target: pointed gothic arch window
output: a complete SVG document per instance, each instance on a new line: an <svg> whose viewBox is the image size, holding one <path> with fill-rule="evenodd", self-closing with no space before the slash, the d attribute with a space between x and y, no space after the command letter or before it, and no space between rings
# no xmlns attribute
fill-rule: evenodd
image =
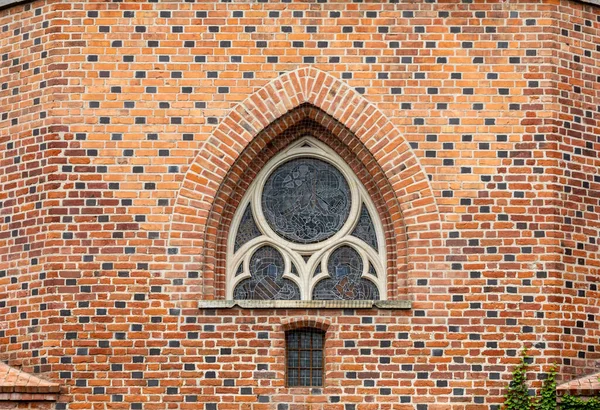
<svg viewBox="0 0 600 410"><path fill-rule="evenodd" d="M233 218L227 245L227 282L226 299L270 300L386 300L386 254L382 224L367 191L348 165L330 148L309 135L298 140L273 158L258 174L241 201Z"/></svg>

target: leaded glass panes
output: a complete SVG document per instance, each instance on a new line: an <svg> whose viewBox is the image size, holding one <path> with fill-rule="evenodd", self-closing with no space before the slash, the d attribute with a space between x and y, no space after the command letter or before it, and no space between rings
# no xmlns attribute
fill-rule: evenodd
<svg viewBox="0 0 600 410"><path fill-rule="evenodd" d="M363 263L360 254L354 249L349 246L341 246L334 251L330 257L327 265L329 277L318 282L313 291L313 299L318 300L375 300L379 299L379 293L375 284L366 279L362 278Z"/></svg>
<svg viewBox="0 0 600 410"><path fill-rule="evenodd" d="M264 215L270 227L280 236L291 241L304 244L319 242L329 238L339 231L348 217L351 205L351 195L349 186L343 175L332 165L322 160L314 158L297 158L286 162L275 169L267 180L264 186L261 201Z"/></svg>
<svg viewBox="0 0 600 410"><path fill-rule="evenodd" d="M235 240L234 251L236 251L243 245L253 239L262 235L255 222L251 207L248 205L245 210L238 227L236 236Z"/></svg>
<svg viewBox="0 0 600 410"><path fill-rule="evenodd" d="M284 260L280 253L274 248L270 246L263 246L256 251L252 256L250 260L250 278L244 280L237 285L234 291L234 298L239 299L262 300L300 300L300 292L298 286L290 280L283 277L285 267Z"/></svg>
<svg viewBox="0 0 600 410"><path fill-rule="evenodd" d="M295 276L299 276L299 274L297 269L294 264L292 264L291 269L291 273L295 275Z"/></svg>
<svg viewBox="0 0 600 410"><path fill-rule="evenodd" d="M384 248L381 222L374 206L365 189L349 167L329 148L313 138L306 137L299 140L269 162L253 181L234 216L227 248L227 299L285 300L334 300L371 300L385 297L386 281L385 273L387 253ZM303 378L298 370L298 381Z"/></svg>
<svg viewBox="0 0 600 410"><path fill-rule="evenodd" d="M243 274L243 264L240 264L237 269L235 275L235 276L239 276L239 275Z"/></svg>
<svg viewBox="0 0 600 410"><path fill-rule="evenodd" d="M371 218L368 211L364 205L362 204L359 218L357 224L352 233L352 235L363 240L364 241L376 250L378 248L376 232Z"/></svg>
<svg viewBox="0 0 600 410"><path fill-rule="evenodd" d="M316 276L321 273L321 266L322 265L318 264L313 275L313 276L317 277Z"/></svg>
<svg viewBox="0 0 600 410"><path fill-rule="evenodd" d="M376 269L373 267L372 263L369 263L369 268L368 273L376 277L378 276L377 273Z"/></svg>
<svg viewBox="0 0 600 410"><path fill-rule="evenodd" d="M286 332L286 344L287 356L286 365L287 385L290 387L319 387L323 385L323 372L324 362L323 358L324 340L324 332L318 329L308 328L302 328Z"/></svg>

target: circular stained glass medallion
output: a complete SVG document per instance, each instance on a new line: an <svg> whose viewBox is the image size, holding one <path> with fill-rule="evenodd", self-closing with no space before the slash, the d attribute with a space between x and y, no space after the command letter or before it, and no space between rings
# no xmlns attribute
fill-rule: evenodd
<svg viewBox="0 0 600 410"><path fill-rule="evenodd" d="M295 243L306 244L319 242L329 238L339 231L346 221L349 215L351 206L351 193L348 183L339 170L327 162L316 158L302 157L290 160L277 167L267 179L262 192L261 203L264 216L270 227L280 236Z"/></svg>

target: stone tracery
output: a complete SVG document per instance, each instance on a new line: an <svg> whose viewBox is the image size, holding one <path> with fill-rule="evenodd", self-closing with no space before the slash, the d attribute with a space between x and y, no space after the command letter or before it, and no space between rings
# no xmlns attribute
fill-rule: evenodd
<svg viewBox="0 0 600 410"><path fill-rule="evenodd" d="M272 159L258 175L241 202L234 218L229 241L227 265L227 294L229 298L264 300L378 300L386 294L385 255L382 227L366 190L350 169L332 150L310 137L304 137Z"/></svg>

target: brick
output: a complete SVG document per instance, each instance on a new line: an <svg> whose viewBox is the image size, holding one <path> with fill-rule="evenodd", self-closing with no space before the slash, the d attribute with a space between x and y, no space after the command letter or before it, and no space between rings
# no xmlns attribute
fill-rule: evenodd
<svg viewBox="0 0 600 410"><path fill-rule="evenodd" d="M0 348L0 360L62 390L56 409L108 407L154 409L326 408L364 410L381 407L460 410L498 408L521 346L529 346L539 375L556 359L563 381L597 372L600 307L597 280L600 227L599 127L598 6L576 1L501 4L489 2L391 4L372 2L279 3L274 2L90 3L36 1L11 5L0 10ZM246 189L266 162L296 138L312 132L346 161L372 197L383 223L387 254L387 299L413 299L413 310L197 310L198 299L223 299L228 226ZM285 388L284 331L302 324L327 330L325 386L319 390ZM35 393L52 402L56 394L9 391L0 400L31 409Z"/></svg>

